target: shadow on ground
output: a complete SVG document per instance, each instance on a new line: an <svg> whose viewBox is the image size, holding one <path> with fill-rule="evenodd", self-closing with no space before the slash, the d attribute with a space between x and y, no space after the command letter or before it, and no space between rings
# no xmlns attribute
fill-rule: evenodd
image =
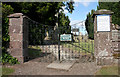
<svg viewBox="0 0 120 77"><path fill-rule="evenodd" d="M49 60L47 59L54 60L50 58L55 58L55 57L52 53L45 51L44 51L40 49L28 48L28 56L26 60L24 61L26 62L30 61L34 59L40 59L37 61L45 60Z"/></svg>

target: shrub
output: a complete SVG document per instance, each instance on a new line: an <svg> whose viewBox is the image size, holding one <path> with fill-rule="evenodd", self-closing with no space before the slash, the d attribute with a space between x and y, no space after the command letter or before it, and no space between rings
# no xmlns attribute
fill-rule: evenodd
<svg viewBox="0 0 120 77"><path fill-rule="evenodd" d="M9 19L6 17L10 14L12 14L14 9L9 5L7 5L3 3L2 6L2 57L0 57L0 62L2 62L2 64L8 63L11 64L15 64L19 63L18 60L7 53L6 52L6 51L9 46L9 41L10 39L8 27L9 28L8 22L9 24Z"/></svg>
<svg viewBox="0 0 120 77"><path fill-rule="evenodd" d="M0 56L0 62L1 60L2 64L8 63L12 65L15 64L19 64L18 60L7 53L4 53L3 51L2 56L1 58Z"/></svg>
<svg viewBox="0 0 120 77"><path fill-rule="evenodd" d="M10 5L2 4L2 50L5 49L5 50L9 47L9 43L10 37L8 33L9 33L8 30L9 24L8 26L9 20L7 17L8 15L13 13L13 9Z"/></svg>

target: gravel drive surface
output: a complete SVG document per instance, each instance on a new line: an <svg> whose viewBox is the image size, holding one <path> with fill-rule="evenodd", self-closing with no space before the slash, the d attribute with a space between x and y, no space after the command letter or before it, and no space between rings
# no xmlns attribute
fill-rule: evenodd
<svg viewBox="0 0 120 77"><path fill-rule="evenodd" d="M39 62L36 60L37 61L33 60L35 61L29 61L22 64L20 64L12 66L13 69L14 67L15 71L13 74L14 75L94 75L96 71L100 69L100 67L96 66L95 62L81 63L76 63L71 67L69 71L62 70L50 69L46 67L51 63Z"/></svg>

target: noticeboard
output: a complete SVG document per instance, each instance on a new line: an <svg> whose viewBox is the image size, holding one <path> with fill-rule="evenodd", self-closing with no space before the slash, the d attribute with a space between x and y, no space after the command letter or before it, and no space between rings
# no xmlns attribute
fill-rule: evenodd
<svg viewBox="0 0 120 77"><path fill-rule="evenodd" d="M60 41L72 41L71 34L63 34L61 35L60 36Z"/></svg>
<svg viewBox="0 0 120 77"><path fill-rule="evenodd" d="M97 15L97 31L110 31L110 15Z"/></svg>

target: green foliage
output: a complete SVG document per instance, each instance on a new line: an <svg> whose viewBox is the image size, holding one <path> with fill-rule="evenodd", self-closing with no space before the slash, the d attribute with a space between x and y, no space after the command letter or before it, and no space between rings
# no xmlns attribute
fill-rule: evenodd
<svg viewBox="0 0 120 77"><path fill-rule="evenodd" d="M86 30L87 30L89 39L94 39L94 25L93 21L94 23L92 16L95 10L91 10L91 14L89 11L89 15L88 13L87 18L85 22Z"/></svg>
<svg viewBox="0 0 120 77"><path fill-rule="evenodd" d="M9 33L8 30L9 24L8 26L9 20L7 17L9 14L13 13L13 9L10 5L2 4L2 47L3 49L7 49L9 46L9 40L10 38L8 34Z"/></svg>
<svg viewBox="0 0 120 77"><path fill-rule="evenodd" d="M105 9L113 11L114 13L112 16L112 21L114 24L118 24L120 27L120 1L118 2L99 2L98 10L101 9Z"/></svg>
<svg viewBox="0 0 120 77"><path fill-rule="evenodd" d="M9 4L14 8L14 12L20 12L26 15L31 18L31 19L43 24L52 25L50 26L55 26L55 24L57 21L56 22L57 17L55 15L61 8L63 11L62 7L65 6L66 6L66 8L71 14L73 12L74 8L73 4L75 3L73 2L15 2L17 3L13 2L15 3L7 3L5 4Z"/></svg>
<svg viewBox="0 0 120 77"><path fill-rule="evenodd" d="M12 14L14 9L10 6L12 5L7 5L3 3L2 6L2 18L4 18L8 16L10 14Z"/></svg>
<svg viewBox="0 0 120 77"><path fill-rule="evenodd" d="M28 55L32 58L34 58L39 57L42 52L41 53L41 48L37 46L30 46L29 49Z"/></svg>
<svg viewBox="0 0 120 77"><path fill-rule="evenodd" d="M10 55L6 53L3 52L2 55L2 57L0 57L0 62L1 60L2 64L8 63L13 65L14 64L19 64L18 60Z"/></svg>
<svg viewBox="0 0 120 77"><path fill-rule="evenodd" d="M29 25L29 45L36 45L43 44L43 41L45 37L45 26L43 25L37 25L36 27L36 24L33 24Z"/></svg>
<svg viewBox="0 0 120 77"><path fill-rule="evenodd" d="M68 2L67 1L66 7L67 5L66 9L71 13L73 12L74 8L73 4L75 3L72 1Z"/></svg>
<svg viewBox="0 0 120 77"><path fill-rule="evenodd" d="M55 26L55 24L57 21L57 17L55 15L61 8L62 10L62 6L66 6L66 10L67 8L68 10L71 14L74 9L73 2L65 2L67 3L59 2L32 2L34 3L30 2L5 2L3 3L2 4L2 51L4 51L5 52L9 46L10 36L8 35L9 31L8 32L9 24L8 26L9 21L7 17L9 14L16 13L20 13L20 12L26 15L33 20L38 22L42 24L46 24L48 25ZM43 41L45 37L45 30L47 26L43 27L43 25L40 25L36 27L36 25L35 24L31 24L30 28L29 29L29 44L33 45L38 44L43 44ZM17 59L14 58L8 54L3 54L1 58L3 63L7 63L8 61L8 63L13 64L17 63ZM65 14L63 17L65 22L62 23L63 19L61 22L61 26L69 25L69 20L67 16L66 18ZM62 19L61 17L60 21Z"/></svg>
<svg viewBox="0 0 120 77"><path fill-rule="evenodd" d="M11 68L3 67L1 69L0 67L0 72L2 72L2 74L0 74L1 75L8 75L12 74L15 70ZM2 77L6 77L8 76L4 76Z"/></svg>
<svg viewBox="0 0 120 77"><path fill-rule="evenodd" d="M30 26L29 31L29 44L33 45L36 44L42 44L45 37L45 29L47 30L48 25L52 26L54 27L57 21L57 17L55 16L56 12L57 14L60 9L64 10L62 8L64 5L70 14L71 13L72 13L74 9L74 5L73 7L74 2L18 2L14 3L5 3L12 6L13 9L14 7L14 11L12 12L20 12L26 15L33 20L38 22L42 24L47 24L43 29L43 25L40 25L36 27L35 24L32 24L32 29ZM63 26L69 26L69 24L70 22L68 17L64 15L66 14L62 13L60 14L62 14L60 18L59 19L60 21L60 25ZM69 32L70 32L70 28L69 27ZM68 28L66 28L67 29L68 31Z"/></svg>
<svg viewBox="0 0 120 77"><path fill-rule="evenodd" d="M104 9L110 10L114 12L114 14L112 16L112 23L117 24L120 26L120 21L119 23L120 19L120 1L118 2L99 2L99 6L97 6L97 10ZM90 12L87 16L87 18L85 23L88 34L89 38L92 39L94 38L94 27L92 15L94 11L95 10L91 10L91 14Z"/></svg>
<svg viewBox="0 0 120 77"><path fill-rule="evenodd" d="M67 16L65 16L65 14L61 12L60 14L59 12L59 19L58 23L59 21L59 26L60 34L67 33L71 33L71 29L69 17Z"/></svg>
<svg viewBox="0 0 120 77"><path fill-rule="evenodd" d="M17 59L12 57L13 56L8 55L10 54L5 53L8 47L9 47L9 43L10 37L8 33L9 33L8 28L9 28L9 24L7 23L9 23L9 19L7 17L8 15L13 13L13 9L10 5L2 4L2 57L0 57L0 62L1 60L3 64L7 63L11 64L15 64L18 63Z"/></svg>
<svg viewBox="0 0 120 77"><path fill-rule="evenodd" d="M110 75L116 75L117 77L118 73L119 70L118 69L118 64L116 65L104 66L98 71L96 72L96 76L94 77L97 77L99 75L107 75L105 76Z"/></svg>

